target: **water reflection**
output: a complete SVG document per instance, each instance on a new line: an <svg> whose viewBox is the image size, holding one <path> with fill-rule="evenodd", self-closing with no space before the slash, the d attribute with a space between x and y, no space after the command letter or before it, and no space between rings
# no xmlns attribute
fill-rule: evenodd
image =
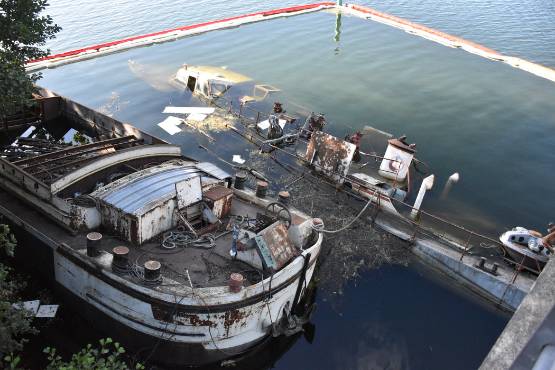
<svg viewBox="0 0 555 370"><path fill-rule="evenodd" d="M357 336L350 347L344 348L334 353L335 368L339 368L357 370L405 370L410 368L409 363L409 355L406 341L403 337L395 333L392 329L377 321L370 321L362 324L362 328L357 331Z"/></svg>

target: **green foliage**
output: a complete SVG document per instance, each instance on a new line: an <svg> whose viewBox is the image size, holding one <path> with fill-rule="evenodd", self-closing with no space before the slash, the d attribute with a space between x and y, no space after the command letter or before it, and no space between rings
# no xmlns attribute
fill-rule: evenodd
<svg viewBox="0 0 555 370"><path fill-rule="evenodd" d="M114 342L110 337L99 341L100 347L94 347L90 344L77 353L73 354L70 360L66 362L57 354L56 349L48 347L44 351L48 356L49 365L46 370L81 370L79 369L118 370L130 368L122 358L125 350L118 342ZM137 363L134 369L144 369L143 365Z"/></svg>
<svg viewBox="0 0 555 370"><path fill-rule="evenodd" d="M11 352L10 355L5 356L3 365L4 365L6 369L16 370L20 369L18 366L21 361L21 359L19 356L15 355Z"/></svg>
<svg viewBox="0 0 555 370"><path fill-rule="evenodd" d="M24 68L24 63L29 60L37 59L48 55L49 51L41 48L47 40L53 38L60 29L53 21L50 16L41 14L48 5L46 0L0 0L0 118L15 113L22 107L29 106L31 95L34 90L34 82L40 78L40 74L27 75Z"/></svg>
<svg viewBox="0 0 555 370"><path fill-rule="evenodd" d="M0 262L0 354L3 354L21 350L23 345L26 341L23 335L36 332L31 325L32 318L25 310L16 310L11 303L16 301L18 292L23 288L23 283L12 278L10 274L12 270ZM13 256L16 241L8 226L0 223L0 254L9 256Z"/></svg>
<svg viewBox="0 0 555 370"><path fill-rule="evenodd" d="M76 132L73 137L73 140L77 143L82 145L87 144L89 143L89 139L86 136L79 132Z"/></svg>
<svg viewBox="0 0 555 370"><path fill-rule="evenodd" d="M16 244L16 240L13 234L10 233L9 226L4 224L0 224L0 251L11 257L13 255Z"/></svg>

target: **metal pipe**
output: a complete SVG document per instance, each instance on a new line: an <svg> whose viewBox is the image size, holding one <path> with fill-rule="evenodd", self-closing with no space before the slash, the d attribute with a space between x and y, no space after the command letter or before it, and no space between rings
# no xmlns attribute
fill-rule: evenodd
<svg viewBox="0 0 555 370"><path fill-rule="evenodd" d="M417 215L418 217L419 210L426 192L427 190L431 190L433 186L434 182L434 175L430 175L423 180L418 194L414 204L413 209L411 212L411 218L416 219Z"/></svg>
<svg viewBox="0 0 555 370"><path fill-rule="evenodd" d="M441 197L441 199L445 199L450 191L453 185L454 184L458 182L460 178L460 176L458 172L456 172L450 176L447 181L444 187Z"/></svg>

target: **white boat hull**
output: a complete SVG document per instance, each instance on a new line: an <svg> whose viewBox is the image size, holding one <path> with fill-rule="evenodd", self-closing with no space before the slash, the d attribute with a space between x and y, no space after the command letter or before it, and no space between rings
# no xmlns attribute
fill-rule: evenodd
<svg viewBox="0 0 555 370"><path fill-rule="evenodd" d="M112 273L110 269L95 265L86 259L85 251L77 252L61 247L54 252L55 280L66 290L84 302L94 307L111 319L138 333L148 336L153 344L159 341L182 348L190 345L192 350L184 349L184 353L195 353L194 358L188 357L187 362L193 364L201 364L238 354L259 342L271 333L273 324L290 312L302 272L305 256L311 253L300 297L304 297L305 290L312 278L322 242L321 234L316 243L279 272L259 283L245 288L239 293L229 293L227 287L193 289L183 290L188 294L169 294L134 284ZM181 363L182 359L161 358L164 362Z"/></svg>

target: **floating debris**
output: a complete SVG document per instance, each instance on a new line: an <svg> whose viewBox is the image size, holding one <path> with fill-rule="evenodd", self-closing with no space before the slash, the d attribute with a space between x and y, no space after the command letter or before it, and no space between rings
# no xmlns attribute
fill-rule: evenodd
<svg viewBox="0 0 555 370"><path fill-rule="evenodd" d="M59 305L41 305L38 310L35 316L35 317L44 318L54 318L56 315Z"/></svg>
<svg viewBox="0 0 555 370"><path fill-rule="evenodd" d="M40 305L40 300L32 300L30 301L26 301L12 304L12 307L17 310L24 310L28 311L30 315L35 317L42 318L51 318L55 317L58 309L60 305Z"/></svg>
<svg viewBox="0 0 555 370"><path fill-rule="evenodd" d="M164 130L169 134L171 135L175 135L177 133L182 131L178 126L183 123L183 119L173 116L169 116L163 121L159 123L158 122L158 126Z"/></svg>
<svg viewBox="0 0 555 370"><path fill-rule="evenodd" d="M169 114L206 114L206 115L214 113L215 109L216 108L206 107L186 107L166 106L162 113Z"/></svg>
<svg viewBox="0 0 555 370"><path fill-rule="evenodd" d="M243 164L246 162L241 156L242 155L233 155L232 161L236 163Z"/></svg>

